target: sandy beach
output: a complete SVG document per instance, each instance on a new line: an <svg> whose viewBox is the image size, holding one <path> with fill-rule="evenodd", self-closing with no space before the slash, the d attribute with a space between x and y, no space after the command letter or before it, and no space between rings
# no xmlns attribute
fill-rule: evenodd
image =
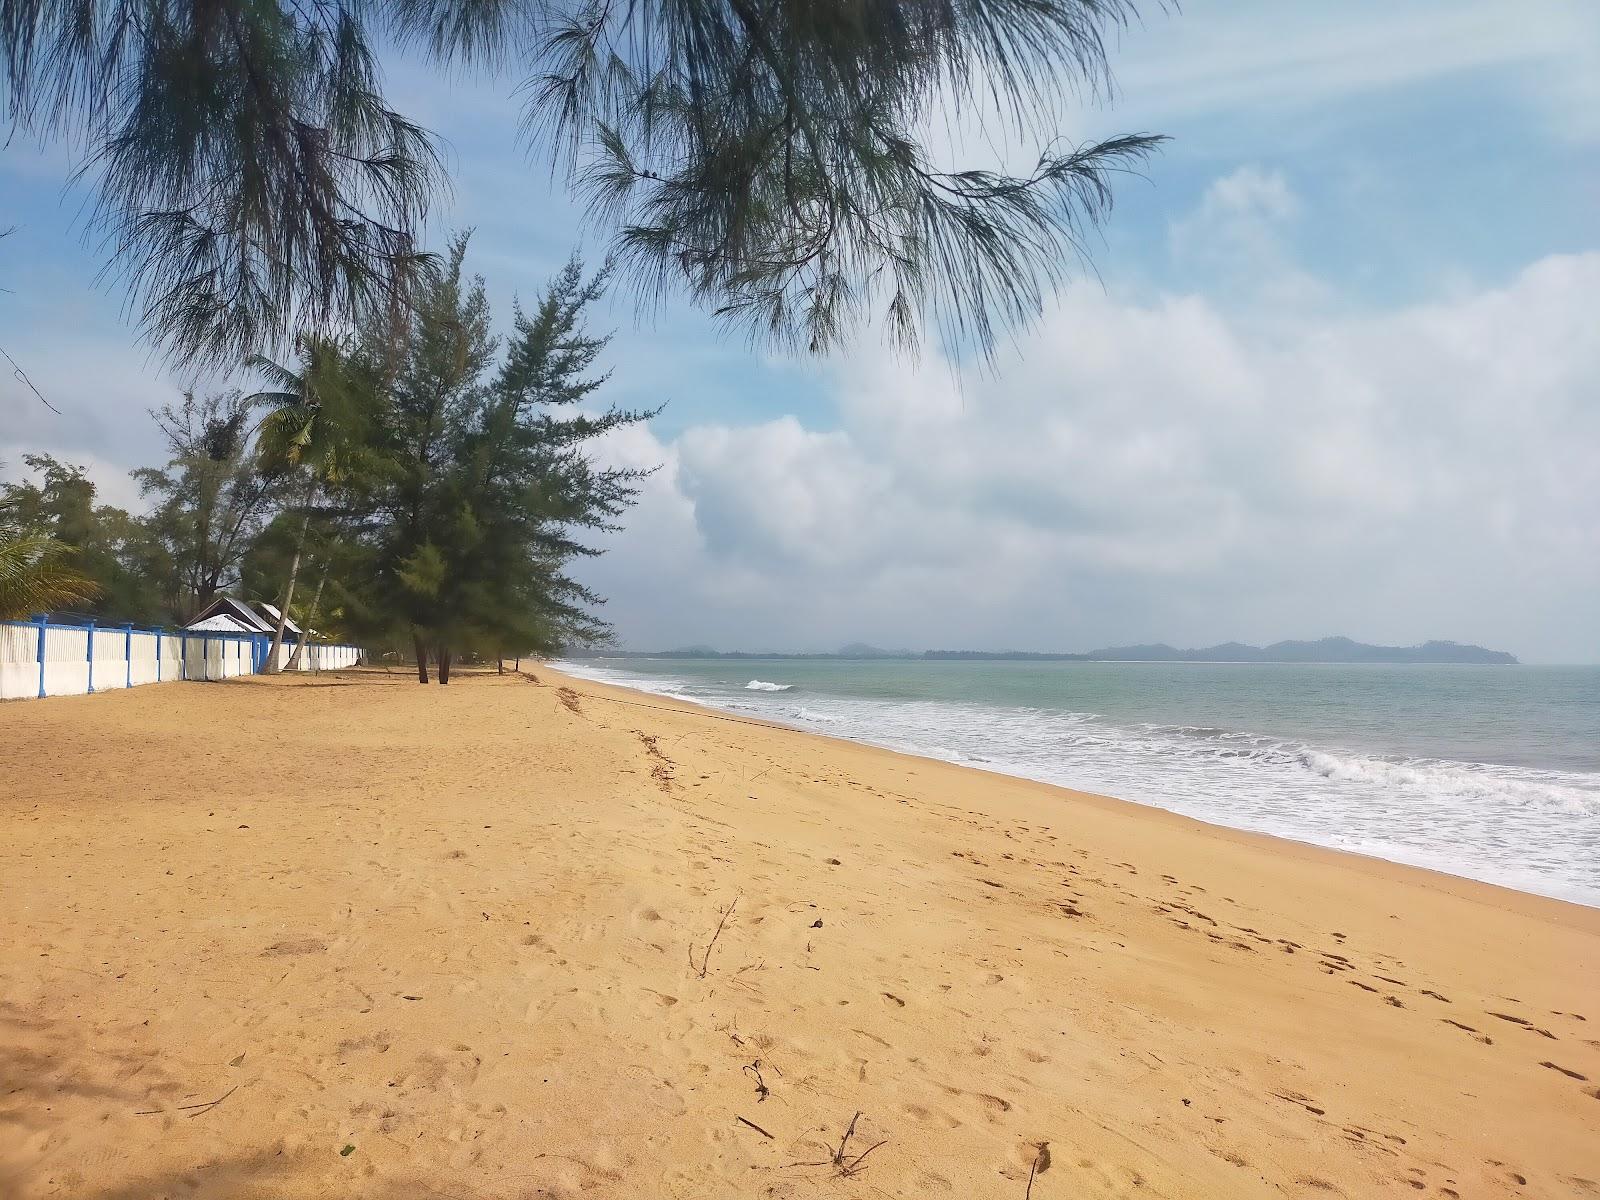
<svg viewBox="0 0 1600 1200"><path fill-rule="evenodd" d="M1198 823L1150 809L741 720L535 667L530 677L465 674L444 689L379 671L157 686L0 706L0 1196L135 1198L928 1197L1575 1197L1600 1196L1600 911Z"/></svg>

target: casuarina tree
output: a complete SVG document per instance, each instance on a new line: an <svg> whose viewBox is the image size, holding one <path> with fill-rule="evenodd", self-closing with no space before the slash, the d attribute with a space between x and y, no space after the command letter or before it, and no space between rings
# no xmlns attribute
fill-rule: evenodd
<svg viewBox="0 0 1600 1200"><path fill-rule="evenodd" d="M558 273L535 308L516 311L504 354L491 334L482 281L463 278L466 239L460 238L433 279L418 290L415 310L400 325L386 324L365 342L375 376L383 379L377 447L382 463L372 470L363 540L371 567L341 585L346 616L380 640L409 639L422 683L432 658L444 683L461 654L528 653L601 638L607 630L591 611L601 600L568 573L574 560L598 553L583 536L609 531L634 496L642 471L598 465L590 452L596 439L652 414L599 406L596 395L606 379L592 370L608 339L587 328L588 309L601 295L606 273L589 278L575 261Z"/></svg>

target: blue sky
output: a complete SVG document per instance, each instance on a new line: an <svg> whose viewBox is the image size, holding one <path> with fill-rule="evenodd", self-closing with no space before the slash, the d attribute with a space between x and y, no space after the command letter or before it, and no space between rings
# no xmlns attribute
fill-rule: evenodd
<svg viewBox="0 0 1600 1200"><path fill-rule="evenodd" d="M1154 12L1115 39L1116 100L1061 112L1058 131L1071 139L1150 130L1174 139L1141 177L1125 180L1088 277L1069 286L1034 329L1017 331L990 373L959 370L932 350L917 364L887 356L872 333L830 361L782 360L749 348L679 301L645 315L615 296L612 399L669 406L651 428L607 448L608 455L663 465L631 523L591 572L626 643L827 648L845 641L1065 649L1125 640L1260 640L1331 633L1402 642L1439 635L1503 646L1534 660L1600 661L1592 596L1600 593L1600 334L1575 315L1600 298L1600 6L1586 1L1308 4L1191 2L1179 13ZM71 156L14 139L0 154L0 274L0 342L65 414L58 418L0 375L0 459L38 448L90 464L109 499L136 502L123 473L158 452L146 410L180 386L140 346L81 231L82 191L65 187ZM598 258L604 240L518 138L513 79L446 81L404 61L390 69L390 98L446 138L456 186L436 215L437 231L475 226L472 258L503 314L513 294L531 295L576 246ZM1019 164L1026 148L982 137L967 124L946 151L962 165Z"/></svg>

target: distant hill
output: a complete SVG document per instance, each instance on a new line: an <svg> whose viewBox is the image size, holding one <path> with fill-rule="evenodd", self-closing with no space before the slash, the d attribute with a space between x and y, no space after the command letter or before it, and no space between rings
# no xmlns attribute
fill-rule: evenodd
<svg viewBox="0 0 1600 1200"><path fill-rule="evenodd" d="M806 654L734 651L720 652L703 645L656 652L639 652L610 649L566 651L570 658L587 658L645 654L655 657L682 658L818 660L917 659L931 661L1069 661L1384 664L1454 664L1515 665L1519 661L1510 653L1447 641L1430 641L1410 648L1364 644L1345 637L1330 637L1312 641L1281 641L1263 648L1235 642L1194 649L1179 649L1163 643L1102 648L1085 653L965 650L886 650L863 643L850 643L835 653Z"/></svg>
<svg viewBox="0 0 1600 1200"><path fill-rule="evenodd" d="M1087 661L1091 656L1081 653L1009 651L946 650L927 650L920 657L927 660L948 661Z"/></svg>
<svg viewBox="0 0 1600 1200"><path fill-rule="evenodd" d="M1511 654L1477 646L1437 640L1410 647L1383 646L1360 643L1344 637L1330 637L1312 641L1281 641L1262 648L1234 642L1196 649L1178 649L1166 644L1121 646L1090 651L1086 658L1102 661L1153 661L1295 663L1458 664L1513 665L1519 661Z"/></svg>

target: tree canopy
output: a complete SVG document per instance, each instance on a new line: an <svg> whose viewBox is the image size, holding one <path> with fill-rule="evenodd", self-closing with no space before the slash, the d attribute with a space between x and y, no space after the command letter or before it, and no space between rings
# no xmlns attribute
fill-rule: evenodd
<svg viewBox="0 0 1600 1200"><path fill-rule="evenodd" d="M96 488L82 468L36 454L23 457L35 480L0 483L0 594L10 612L91 604L81 615L112 621L185 622L223 591L274 605L306 628L362 642L374 653L412 653L424 683L432 660L445 683L454 660L553 652L606 639L610 629L595 611L605 602L577 579L574 564L598 553L597 536L615 530L648 470L604 465L596 441L656 413L608 406L599 397L608 377L599 364L610 338L589 323L611 275L609 266L588 274L576 257L559 270L530 307L514 306L504 342L494 335L484 281L465 272L468 237L461 235L442 258L421 267L408 307L380 314L343 337L305 333L290 365L252 358L263 390L184 397L151 413L166 443L166 463L131 472L151 507L139 517L96 502Z"/></svg>
<svg viewBox="0 0 1600 1200"><path fill-rule="evenodd" d="M569 575L569 562L597 553L580 535L614 529L643 472L596 465L586 450L595 439L653 414L595 406L594 395L606 378L591 371L609 339L587 328L587 309L602 295L606 272L589 277L575 260L558 273L533 310L516 310L504 353L492 335L482 280L464 276L465 238L457 238L442 266L418 289L415 310L398 325L386 323L369 332L354 351L358 373L375 382L374 434L366 470L344 480L366 566L337 583L347 617L375 643L410 640L420 671L431 654L446 681L452 656L552 652L563 645L593 642L607 633L592 609L603 601Z"/></svg>
<svg viewBox="0 0 1600 1200"><path fill-rule="evenodd" d="M61 462L50 455L24 454L22 463L33 478L0 484L0 543L6 544L7 568L15 580L32 579L26 589L18 582L12 599L4 605L6 618L52 609L74 609L90 616L128 621L158 620L164 613L161 581L170 575L170 565L162 547L146 525L119 508L96 503L96 487L80 466Z"/></svg>
<svg viewBox="0 0 1600 1200"><path fill-rule="evenodd" d="M1031 315L1112 203L1111 182L1161 141L1144 133L1076 146L1044 136L1036 166L1024 175L947 168L928 149L924 133L936 117L987 104L1015 134L1036 134L1064 101L1109 90L1105 34L1134 15L1133 0L634 0L0 0L0 114L43 137L69 137L84 148L100 226L141 321L177 359L232 366L250 353L277 352L299 329L344 327L406 306L422 278L418 231L443 182L435 138L384 98L376 46L398 45L444 69L466 66L521 83L530 146L585 190L645 299L679 288L754 337L820 352L874 319L897 344L912 345L930 322L947 342L987 352L1000 326Z"/></svg>

